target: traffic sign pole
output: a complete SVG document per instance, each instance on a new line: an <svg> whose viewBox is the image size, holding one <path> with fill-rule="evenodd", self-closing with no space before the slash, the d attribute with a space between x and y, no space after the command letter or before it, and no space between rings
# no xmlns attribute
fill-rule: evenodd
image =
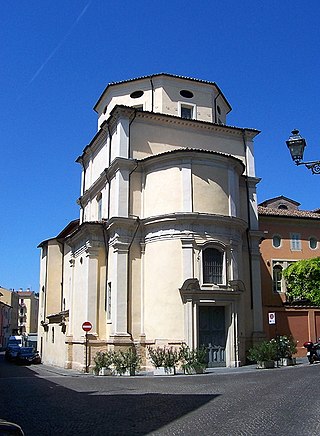
<svg viewBox="0 0 320 436"><path fill-rule="evenodd" d="M86 368L85 372L87 373L89 372L88 363L88 333L86 330L85 337L85 364Z"/></svg>
<svg viewBox="0 0 320 436"><path fill-rule="evenodd" d="M87 321L82 324L82 328L85 332L85 372L87 373L89 372L88 357L88 333L92 328L92 324L88 321Z"/></svg>

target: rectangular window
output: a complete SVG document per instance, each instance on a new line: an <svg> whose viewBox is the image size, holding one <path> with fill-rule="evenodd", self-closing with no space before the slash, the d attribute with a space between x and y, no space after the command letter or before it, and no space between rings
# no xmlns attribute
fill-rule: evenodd
<svg viewBox="0 0 320 436"><path fill-rule="evenodd" d="M195 119L196 111L196 106L192 104L186 104L179 102L179 113L181 117L181 118L188 119Z"/></svg>
<svg viewBox="0 0 320 436"><path fill-rule="evenodd" d="M181 117L187 119L192 119L192 108L190 107L186 107L182 106L181 109Z"/></svg>
<svg viewBox="0 0 320 436"><path fill-rule="evenodd" d="M112 309L111 302L111 283L110 281L107 285L105 300L105 308L108 320L111 320L111 307Z"/></svg>
<svg viewBox="0 0 320 436"><path fill-rule="evenodd" d="M52 327L52 342L53 344L55 340L54 333L54 327Z"/></svg>
<svg viewBox="0 0 320 436"><path fill-rule="evenodd" d="M291 236L291 250L296 251L300 251L301 249L301 243L300 234L296 233L292 233Z"/></svg>
<svg viewBox="0 0 320 436"><path fill-rule="evenodd" d="M97 217L98 221L101 221L102 219L102 196L100 196L97 200Z"/></svg>
<svg viewBox="0 0 320 436"><path fill-rule="evenodd" d="M276 292L282 292L282 266L280 265L275 265L273 269L273 291Z"/></svg>

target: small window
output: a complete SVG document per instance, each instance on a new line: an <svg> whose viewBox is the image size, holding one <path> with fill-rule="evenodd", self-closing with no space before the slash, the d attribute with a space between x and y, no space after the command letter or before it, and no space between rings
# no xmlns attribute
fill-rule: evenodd
<svg viewBox="0 0 320 436"><path fill-rule="evenodd" d="M278 209L287 210L288 210L288 209L287 205L283 204L280 204L278 207Z"/></svg>
<svg viewBox="0 0 320 436"><path fill-rule="evenodd" d="M217 107L217 111L220 116L221 114L221 110L219 104Z"/></svg>
<svg viewBox="0 0 320 436"><path fill-rule="evenodd" d="M274 235L272 241L273 247L275 248L279 248L281 245L281 237L278 235Z"/></svg>
<svg viewBox="0 0 320 436"><path fill-rule="evenodd" d="M314 237L310 237L309 241L309 245L310 249L317 249L317 246L318 242L316 238Z"/></svg>
<svg viewBox="0 0 320 436"><path fill-rule="evenodd" d="M102 220L102 196L100 193L97 197L97 220L100 221Z"/></svg>
<svg viewBox="0 0 320 436"><path fill-rule="evenodd" d="M203 252L203 283L217 284L221 284L223 281L223 253L219 250L215 248L206 248Z"/></svg>
<svg viewBox="0 0 320 436"><path fill-rule="evenodd" d="M186 90L181 90L180 93L181 96L185 98L193 98L194 94L190 91Z"/></svg>
<svg viewBox="0 0 320 436"><path fill-rule="evenodd" d="M181 117L187 119L192 119L193 117L193 108L189 106L181 106Z"/></svg>
<svg viewBox="0 0 320 436"><path fill-rule="evenodd" d="M291 250L296 251L300 251L301 249L301 243L300 234L296 233L292 233L294 234L291 234Z"/></svg>
<svg viewBox="0 0 320 436"><path fill-rule="evenodd" d="M105 298L105 308L107 316L107 319L110 320L111 318L111 307L112 309L111 302L111 283L110 281L107 285L106 293Z"/></svg>
<svg viewBox="0 0 320 436"><path fill-rule="evenodd" d="M56 342L55 341L55 336L54 327L52 327L52 343Z"/></svg>
<svg viewBox="0 0 320 436"><path fill-rule="evenodd" d="M130 97L134 99L139 98L142 96L143 96L144 92L141 90L137 90L139 91L135 91L130 94Z"/></svg>

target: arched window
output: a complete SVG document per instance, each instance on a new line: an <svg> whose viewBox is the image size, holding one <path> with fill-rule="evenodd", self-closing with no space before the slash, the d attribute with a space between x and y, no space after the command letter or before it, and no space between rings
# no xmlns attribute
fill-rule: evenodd
<svg viewBox="0 0 320 436"><path fill-rule="evenodd" d="M274 235L272 241L273 247L275 248L279 248L281 245L281 237L278 235Z"/></svg>
<svg viewBox="0 0 320 436"><path fill-rule="evenodd" d="M317 248L318 244L317 238L313 237L310 237L309 241L309 245L310 249L314 249L313 250Z"/></svg>
<svg viewBox="0 0 320 436"><path fill-rule="evenodd" d="M276 292L282 292L282 266L280 265L275 265L273 268L273 291Z"/></svg>
<svg viewBox="0 0 320 436"><path fill-rule="evenodd" d="M223 283L223 252L215 248L210 247L203 250L203 283L218 284Z"/></svg>

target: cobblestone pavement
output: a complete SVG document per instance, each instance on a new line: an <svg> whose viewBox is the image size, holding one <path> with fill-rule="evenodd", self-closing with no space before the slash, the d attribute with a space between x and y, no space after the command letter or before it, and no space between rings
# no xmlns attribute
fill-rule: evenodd
<svg viewBox="0 0 320 436"><path fill-rule="evenodd" d="M320 395L316 389L319 376L320 365L309 365L302 360L299 365L268 370L258 370L253 366L232 369L220 368L204 375L160 377L145 376L127 377L99 377L42 365L27 367L21 367L5 362L0 355L0 418L14 421L21 425L27 436L66 435L217 435L300 435L320 435L319 411Z"/></svg>

